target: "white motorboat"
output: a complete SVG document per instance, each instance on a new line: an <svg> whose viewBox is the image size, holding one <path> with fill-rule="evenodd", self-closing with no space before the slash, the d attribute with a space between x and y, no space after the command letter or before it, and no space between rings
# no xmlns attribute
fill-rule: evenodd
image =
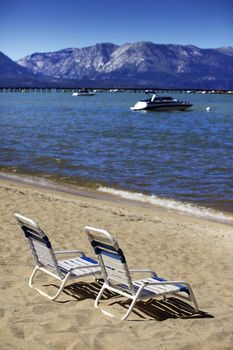
<svg viewBox="0 0 233 350"><path fill-rule="evenodd" d="M162 97L158 95L153 91L151 98L145 100L141 100L136 103L132 108L131 106L131 110L138 111L142 110L161 111L166 111L175 110L184 111L189 108L192 107L192 104L188 102L182 101L175 98L173 98L169 96Z"/></svg>
<svg viewBox="0 0 233 350"><path fill-rule="evenodd" d="M77 92L75 92L71 95L74 96L94 96L95 94L94 92L86 89L83 89Z"/></svg>

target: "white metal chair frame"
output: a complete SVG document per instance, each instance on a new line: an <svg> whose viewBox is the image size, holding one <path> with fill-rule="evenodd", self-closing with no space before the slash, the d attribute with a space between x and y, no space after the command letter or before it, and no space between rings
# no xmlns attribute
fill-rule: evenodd
<svg viewBox="0 0 233 350"><path fill-rule="evenodd" d="M147 269L128 269L127 263L123 253L114 237L110 233L105 230L92 227L86 225L85 231L94 250L97 256L104 281L103 285L95 301L95 307L99 308L100 299L105 289L106 289L131 299L132 301L127 311L121 320L126 320L132 311L137 301L142 300L149 299L162 296L165 300L167 295L175 295L182 299L187 300L192 302L194 306L195 312L198 312L198 305L191 287L189 283L182 281L168 281L158 277L154 271ZM135 273L149 273L151 277L133 281L130 276ZM105 314L113 317L112 314L102 309L99 309Z"/></svg>
<svg viewBox="0 0 233 350"><path fill-rule="evenodd" d="M100 273L99 266L97 262L84 254L81 250L70 250L54 251L48 238L36 222L26 217L19 214L14 214L17 220L26 237L36 265L29 279L29 286L35 289L42 295L51 300L56 300L60 295L63 290L68 279L72 279L86 276L95 275ZM51 296L33 285L34 279L38 271L43 272L55 278L61 282L61 284L56 294ZM74 259L57 260L57 255L69 255L71 254L76 254L80 255L73 258Z"/></svg>

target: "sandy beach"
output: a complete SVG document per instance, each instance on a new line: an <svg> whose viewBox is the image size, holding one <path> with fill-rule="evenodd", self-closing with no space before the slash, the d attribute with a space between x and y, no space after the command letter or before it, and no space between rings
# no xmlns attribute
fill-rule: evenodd
<svg viewBox="0 0 233 350"><path fill-rule="evenodd" d="M30 349L39 350L110 349L180 349L184 350L197 349L233 349L233 226L184 215L177 212L159 209L152 207L101 199L74 195L57 191L4 180L0 180L1 229L0 322L0 349ZM140 303L127 321L120 321L120 316L126 311L121 299L113 297L104 301L105 307L115 313L117 317L109 318L94 308L94 300L100 288L91 277L70 283L56 302L52 302L40 295L28 286L28 280L34 265L26 242L14 217L16 212L36 220L48 235L55 249L82 249L90 256L95 257L84 233L84 226L89 225L106 229L116 236L127 258L130 268L150 268L156 271L158 275L168 279L188 281L192 286L200 308L200 314L194 316L190 307L179 302L174 297L167 301L154 301L147 305Z"/></svg>

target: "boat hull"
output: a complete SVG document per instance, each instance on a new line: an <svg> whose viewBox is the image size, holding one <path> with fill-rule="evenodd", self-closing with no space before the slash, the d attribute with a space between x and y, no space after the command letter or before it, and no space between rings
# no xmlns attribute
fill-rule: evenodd
<svg viewBox="0 0 233 350"><path fill-rule="evenodd" d="M146 110L153 111L170 111L174 110L179 111L184 111L192 107L192 105L190 104L182 104L178 105L178 104L176 105L164 105L148 106L144 109Z"/></svg>

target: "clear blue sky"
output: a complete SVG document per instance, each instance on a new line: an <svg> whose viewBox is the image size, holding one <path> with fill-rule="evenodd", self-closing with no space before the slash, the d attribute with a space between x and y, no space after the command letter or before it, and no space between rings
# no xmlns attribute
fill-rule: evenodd
<svg viewBox="0 0 233 350"><path fill-rule="evenodd" d="M43 52L54 51L70 47L81 48L103 42L110 42L120 45L140 41L151 41L155 43L192 44L202 48L212 48L224 46L233 46L233 0L113 0L1 0L0 5L0 50L14 60L18 59L35 52Z"/></svg>

